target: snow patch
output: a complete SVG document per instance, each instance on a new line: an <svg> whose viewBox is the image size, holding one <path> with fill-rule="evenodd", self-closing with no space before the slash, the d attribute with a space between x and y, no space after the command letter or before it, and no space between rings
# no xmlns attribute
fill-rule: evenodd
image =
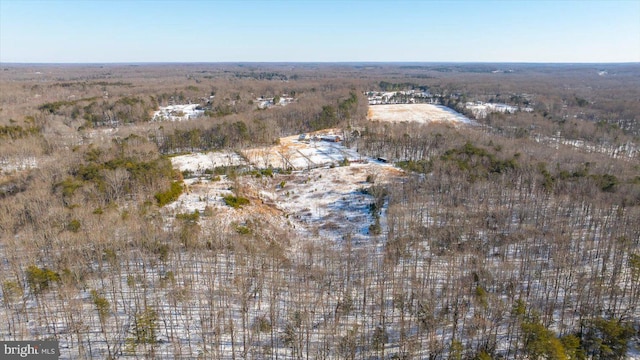
<svg viewBox="0 0 640 360"><path fill-rule="evenodd" d="M172 105L165 107L160 107L160 109L153 114L152 121L181 121L190 120L202 116L205 110L197 109L198 105L196 104L179 104L177 105Z"/></svg>
<svg viewBox="0 0 640 360"><path fill-rule="evenodd" d="M280 138L280 145L245 150L241 152L251 163L260 168L266 168L270 167L277 168L297 170L306 170L334 165L338 165L346 160L349 162L360 162L369 161L354 150L341 145L341 136L335 133L338 131L328 131L326 132Z"/></svg>
<svg viewBox="0 0 640 360"><path fill-rule="evenodd" d="M30 156L31 157L19 158L21 159L13 158L0 158L0 174L5 173L9 173L31 169L38 167L38 161L36 157Z"/></svg>
<svg viewBox="0 0 640 360"><path fill-rule="evenodd" d="M248 165L244 158L234 152L229 151L225 152L195 153L177 156L171 158L172 166L182 172L187 171L195 174L202 175L206 170L218 167L239 166Z"/></svg>

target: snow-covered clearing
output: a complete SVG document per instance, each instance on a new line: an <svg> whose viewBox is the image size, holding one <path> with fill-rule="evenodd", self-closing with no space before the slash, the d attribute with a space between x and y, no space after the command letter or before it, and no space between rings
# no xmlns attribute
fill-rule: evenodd
<svg viewBox="0 0 640 360"><path fill-rule="evenodd" d="M497 103L467 102L465 108L470 110L476 118L484 118L490 113L496 112L503 113L508 113L512 114L518 111L532 112L534 110L530 107L519 107L505 104Z"/></svg>
<svg viewBox="0 0 640 360"><path fill-rule="evenodd" d="M271 167L276 168L300 170L337 165L346 159L350 162L359 162L367 160L354 150L346 147L337 142L321 140L322 137L333 138L340 136L338 130L328 130L310 135L301 140L301 136L293 136L281 138L279 145L268 147L243 150L242 153L252 164L259 168L264 168Z"/></svg>
<svg viewBox="0 0 640 360"><path fill-rule="evenodd" d="M264 192L273 197L275 207L283 210L301 232L311 235L316 234L323 238L328 238L339 242L345 235L350 235L355 243L364 243L372 239L368 228L374 220L370 210L370 205L373 201L372 195L364 194L362 190L371 186L366 180L368 175L377 174L379 182L385 182L402 175L400 171L390 166L372 162L364 164L353 164L349 166L332 168L315 169L308 172L295 173L285 177L284 187L278 186L275 192Z"/></svg>
<svg viewBox="0 0 640 360"><path fill-rule="evenodd" d="M211 152L207 153L198 153L176 156L171 159L173 166L183 172L186 171L199 174L208 169L212 169L218 167L237 166L248 165L246 161L241 156L234 152Z"/></svg>
<svg viewBox="0 0 640 360"><path fill-rule="evenodd" d="M7 174L19 171L26 170L38 167L38 159L34 156L27 156L29 157L17 158L4 158L0 157L0 175Z"/></svg>
<svg viewBox="0 0 640 360"><path fill-rule="evenodd" d="M463 115L445 106L428 104L395 104L391 105L378 105L369 107L367 118L372 121L389 122L395 123L402 122L416 122L426 124L434 122L441 122L450 123L455 125L464 124L473 124L472 121Z"/></svg>
<svg viewBox="0 0 640 360"><path fill-rule="evenodd" d="M178 104L176 105L172 105L165 107L160 107L160 109L153 114L152 121L180 121L193 119L203 115L205 111L197 109L198 104Z"/></svg>
<svg viewBox="0 0 640 360"><path fill-rule="evenodd" d="M296 169L290 172L276 173L271 177L244 175L232 180L223 175L211 181L211 177L202 176L206 170L224 166L236 166L249 165L238 154L231 152L198 153L172 157L172 163L178 170L191 172L197 177L184 180L188 190L174 203L167 206L171 213L183 213L204 212L205 208L213 209L218 219L225 219L225 223L243 223L247 217L257 217L264 221L289 229L304 237L320 237L340 241L348 233L357 244L367 242L370 238L369 227L374 220L369 207L374 199L363 191L373 185L366 180L383 183L403 176L403 172L389 164L360 156L357 152L338 143L318 140L303 141L294 136L281 139L280 144L272 147L246 150L242 152L254 168L263 169L270 167ZM226 205L223 198L234 193L231 189L241 183L242 195L252 202L241 209L233 209Z"/></svg>

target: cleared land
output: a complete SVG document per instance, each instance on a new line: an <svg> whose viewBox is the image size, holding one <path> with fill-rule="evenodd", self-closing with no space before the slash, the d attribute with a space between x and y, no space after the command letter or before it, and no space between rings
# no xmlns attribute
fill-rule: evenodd
<svg viewBox="0 0 640 360"><path fill-rule="evenodd" d="M368 111L367 118L372 121L389 122L393 123L406 122L415 122L424 124L438 122L450 123L458 125L461 124L470 124L473 122L464 116L444 106L428 104L395 104L391 105L382 105L370 106Z"/></svg>
<svg viewBox="0 0 640 360"><path fill-rule="evenodd" d="M354 150L343 146L339 142L327 141L321 140L321 137L335 138L340 132L336 130L327 130L310 134L302 141L299 136L292 136L281 138L278 145L266 147L243 150L242 153L249 161L259 167L265 168L269 167L287 169L301 170L327 166L332 165L337 165L345 159L353 163L366 160Z"/></svg>
<svg viewBox="0 0 640 360"><path fill-rule="evenodd" d="M189 190L167 208L172 212L181 213L198 211L204 213L206 206L214 210L218 219L223 219L227 226L233 223L245 223L248 216L273 224L280 224L280 228L295 232L310 241L314 234L340 242L345 234L350 234L355 242L366 242L370 239L369 227L374 221L369 207L374 198L362 191L372 185L367 178L381 184L404 176L404 172L391 165L360 155L354 150L337 143L317 140L298 140L298 136L280 138L280 145L242 151L251 163L244 162L237 153L227 152L198 153L173 157L172 162L175 168L193 173L194 177L185 180ZM242 194L250 199L250 204L240 209L232 209L225 205L223 197L233 194L234 181L223 175L212 181L204 174L215 172L215 168L225 166L244 166L258 169L291 167L293 172L251 178L246 176L242 178ZM313 133L310 137L333 133L326 131L322 133Z"/></svg>

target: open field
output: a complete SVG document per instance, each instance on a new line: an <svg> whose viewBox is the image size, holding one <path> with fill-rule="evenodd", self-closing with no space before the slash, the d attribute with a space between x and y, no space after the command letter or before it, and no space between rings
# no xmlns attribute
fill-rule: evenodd
<svg viewBox="0 0 640 360"><path fill-rule="evenodd" d="M372 121L388 122L392 123L407 122L413 122L422 124L437 123L447 123L455 125L464 124L472 124L473 122L463 115L451 109L444 106L429 104L394 104L392 105L380 105L370 106L367 114L367 118Z"/></svg>

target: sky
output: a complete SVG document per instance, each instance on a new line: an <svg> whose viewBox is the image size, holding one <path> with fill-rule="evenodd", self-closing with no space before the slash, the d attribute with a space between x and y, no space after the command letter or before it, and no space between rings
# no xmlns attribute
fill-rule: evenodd
<svg viewBox="0 0 640 360"><path fill-rule="evenodd" d="M494 1L346 0L196 1L106 0L102 1L84 0L0 0L0 63L120 63L143 62L539 62L581 63L640 62L640 0L580 0Z"/></svg>

